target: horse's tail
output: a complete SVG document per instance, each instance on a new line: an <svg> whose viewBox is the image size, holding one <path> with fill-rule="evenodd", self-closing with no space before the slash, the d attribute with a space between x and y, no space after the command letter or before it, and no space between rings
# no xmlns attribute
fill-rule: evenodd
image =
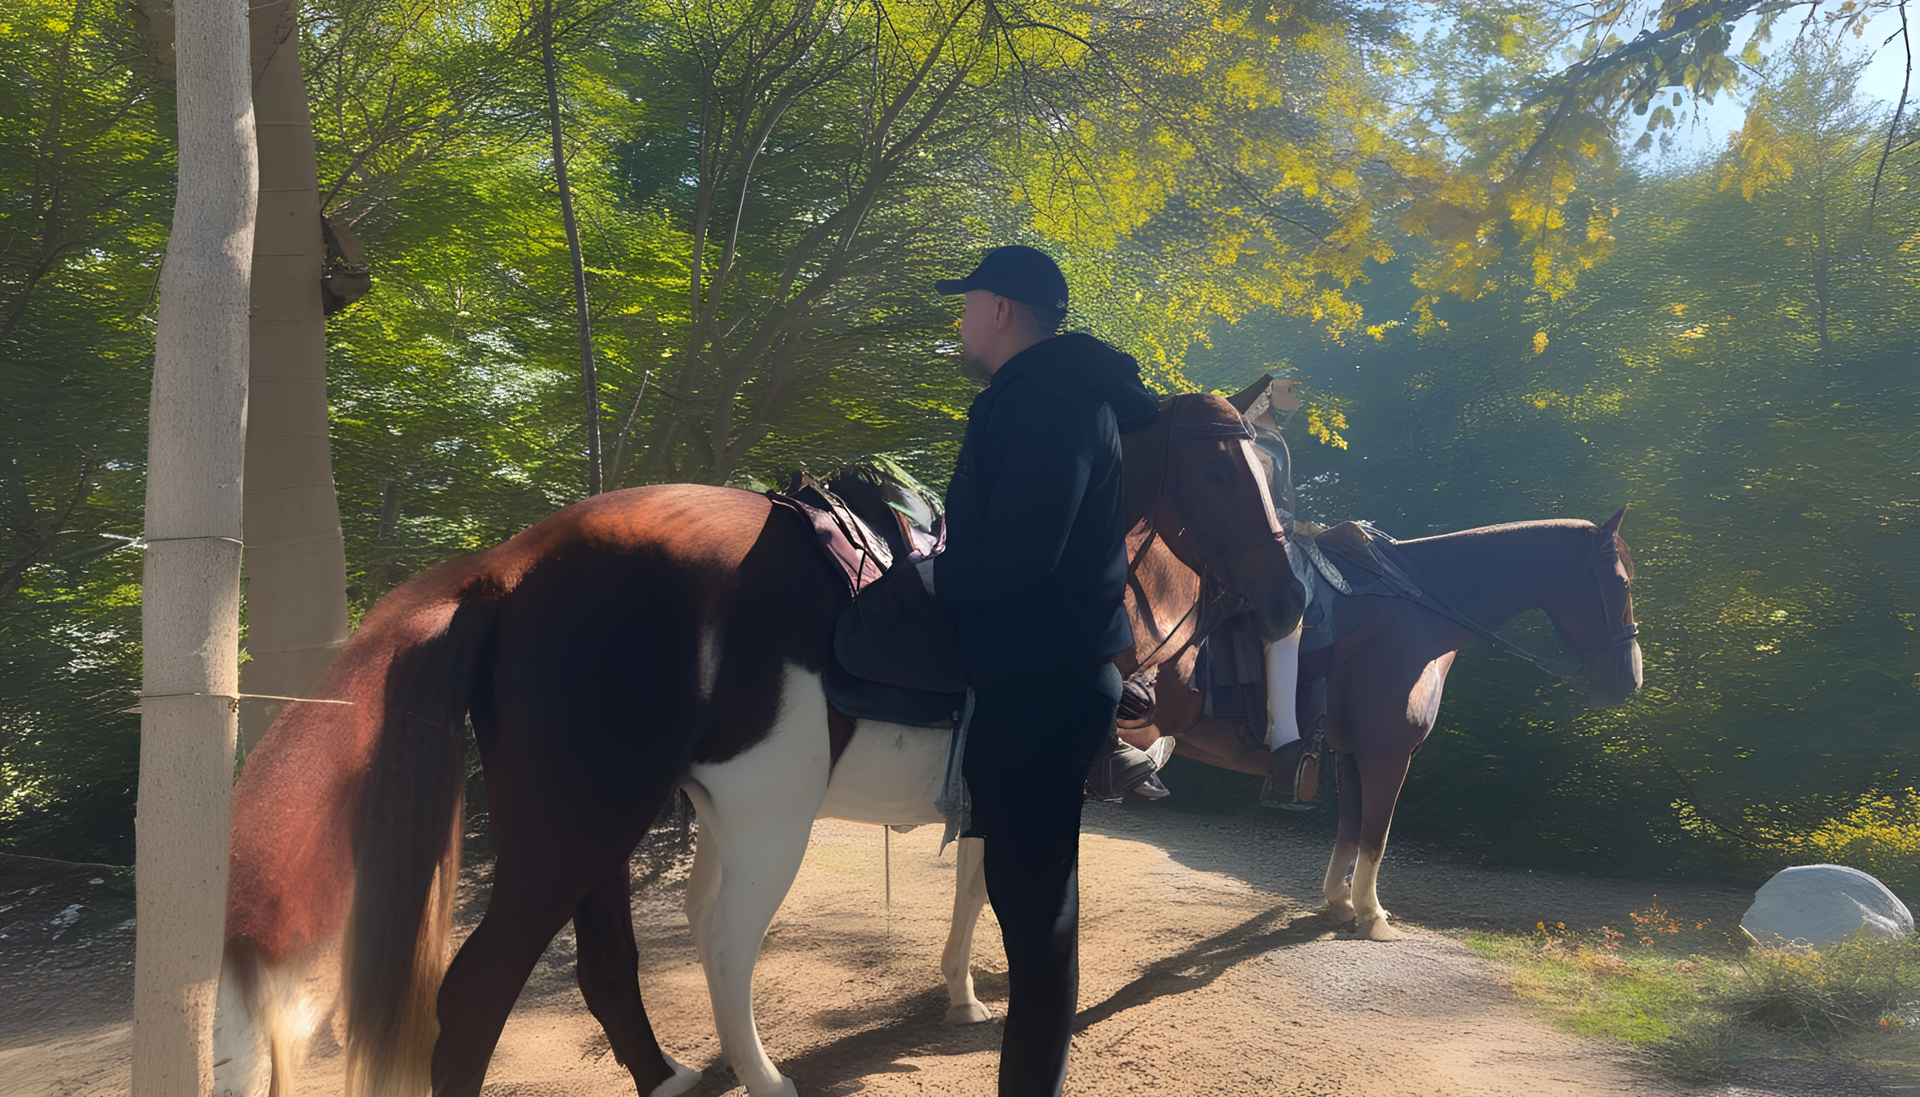
<svg viewBox="0 0 1920 1097"><path fill-rule="evenodd" d="M430 1059L437 1034L436 999L446 963L454 893L460 868L460 831L465 751L465 721L478 673L493 636L498 605L491 597L464 597L443 632L396 654L386 681L383 724L362 795L354 852L355 884L342 955L342 995L344 1005L347 1097L415 1097L430 1091Z"/></svg>
<svg viewBox="0 0 1920 1097"><path fill-rule="evenodd" d="M334 1020L347 1051L347 1092L354 1097L411 1097L428 1092L437 989L443 972L460 851L458 830L464 778L464 720L491 643L503 581L485 554L450 561L394 591L373 608L311 696L331 703L290 703L248 758L233 804L225 957L215 1024L217 1090L254 1097L287 1097L309 1038L333 1009L336 989L346 1014ZM341 962L338 984L327 973L336 954Z"/></svg>

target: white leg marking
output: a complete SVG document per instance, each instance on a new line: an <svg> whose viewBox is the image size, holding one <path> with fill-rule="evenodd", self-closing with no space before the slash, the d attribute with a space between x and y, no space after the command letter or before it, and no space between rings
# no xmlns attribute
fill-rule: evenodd
<svg viewBox="0 0 1920 1097"><path fill-rule="evenodd" d="M662 1057L673 1073L667 1080L659 1084L650 1091L648 1097L678 1097L696 1087L702 1079L702 1074L679 1063L671 1056L662 1051Z"/></svg>
<svg viewBox="0 0 1920 1097"><path fill-rule="evenodd" d="M956 846L956 888L950 932L942 956L942 970L947 982L950 1004L944 1022L951 1025L979 1023L991 1019L991 1013L976 997L970 966L971 950L979 916L987 900L984 878L984 840L961 837Z"/></svg>
<svg viewBox="0 0 1920 1097"><path fill-rule="evenodd" d="M1348 881L1354 867L1358 843L1336 842L1329 864L1323 886L1323 896L1326 901L1326 913L1338 925L1355 919L1353 894Z"/></svg>
<svg viewBox="0 0 1920 1097"><path fill-rule="evenodd" d="M1383 853L1376 854L1362 849L1357 858L1353 881L1354 906L1356 918L1356 932L1371 940L1386 941L1399 939L1401 935L1388 924L1389 915L1380 905L1377 890L1378 873Z"/></svg>
<svg viewBox="0 0 1920 1097"><path fill-rule="evenodd" d="M825 700L817 676L789 666L783 675L780 712L766 739L725 763L691 766L689 776L703 791L695 803L701 813L694 879L689 884L689 917L706 928L695 932L722 1046L750 1097L789 1097L795 1092L791 1081L781 1076L764 1051L752 1015L752 976L760 945L798 870L828 784L830 751Z"/></svg>

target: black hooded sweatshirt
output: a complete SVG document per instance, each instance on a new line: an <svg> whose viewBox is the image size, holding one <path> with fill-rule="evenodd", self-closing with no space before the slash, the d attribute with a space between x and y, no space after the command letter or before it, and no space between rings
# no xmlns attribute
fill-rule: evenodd
<svg viewBox="0 0 1920 1097"><path fill-rule="evenodd" d="M1095 664L1133 645L1123 603L1126 576L1119 434L1145 428L1157 417L1157 398L1141 384L1135 359L1084 333L1051 337L1006 361L971 405L965 439L946 498L947 543L935 566L936 597L955 614L969 678L975 685L1030 684Z"/></svg>

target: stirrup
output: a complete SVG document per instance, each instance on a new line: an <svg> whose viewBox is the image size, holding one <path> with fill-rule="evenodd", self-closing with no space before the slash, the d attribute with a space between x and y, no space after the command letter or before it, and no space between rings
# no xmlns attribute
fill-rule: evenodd
<svg viewBox="0 0 1920 1097"><path fill-rule="evenodd" d="M1297 740L1301 744L1298 757L1293 762L1290 773L1283 772L1279 775L1285 785L1276 789L1275 775L1271 770L1272 760L1270 756L1270 772L1261 790L1260 799L1263 806L1294 810L1311 810L1318 793L1318 780L1323 741L1317 736L1310 740ZM1287 750L1288 746L1282 746L1281 751Z"/></svg>

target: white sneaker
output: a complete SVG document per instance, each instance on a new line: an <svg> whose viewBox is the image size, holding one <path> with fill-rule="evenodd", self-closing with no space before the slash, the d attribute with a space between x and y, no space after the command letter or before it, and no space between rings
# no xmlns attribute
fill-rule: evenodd
<svg viewBox="0 0 1920 1097"><path fill-rule="evenodd" d="M1150 776L1131 790L1149 800L1158 800L1170 796L1170 791L1159 778L1157 774Z"/></svg>
<svg viewBox="0 0 1920 1097"><path fill-rule="evenodd" d="M1156 772L1165 765L1174 752L1176 745L1176 740L1171 736L1161 736L1144 751L1154 762Z"/></svg>

